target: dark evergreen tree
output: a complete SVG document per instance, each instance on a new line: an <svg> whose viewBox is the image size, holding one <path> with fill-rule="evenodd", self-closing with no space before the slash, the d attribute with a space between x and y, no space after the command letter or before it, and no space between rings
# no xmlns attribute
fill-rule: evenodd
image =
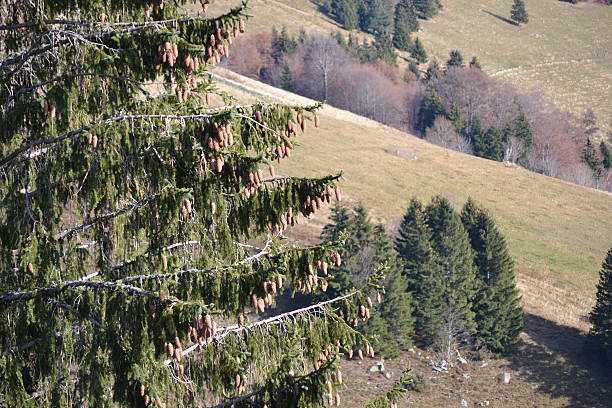
<svg viewBox="0 0 612 408"><path fill-rule="evenodd" d="M466 329L473 333L475 329L474 314L470 307L477 290L476 273L473 261L473 254L468 235L464 228L460 217L447 199L439 196L433 198L432 202L426 207L427 224L432 232L432 247L436 255L435 260L438 268L442 274L441 278L445 286L444 300L447 310L457 314L461 319Z"/></svg>
<svg viewBox="0 0 612 408"><path fill-rule="evenodd" d="M422 102L418 115L417 129L424 135L425 130L431 126L438 115L446 115L446 109L442 100L435 89L430 89L427 93Z"/></svg>
<svg viewBox="0 0 612 408"><path fill-rule="evenodd" d="M437 59L434 57L430 62L428 66L424 77L425 81L430 82L436 79L440 76L441 72L441 68L439 63Z"/></svg>
<svg viewBox="0 0 612 408"><path fill-rule="evenodd" d="M271 45L271 50L270 54L274 61L279 64L281 63L286 55L290 55L296 50L297 46L297 42L294 38L289 35L286 27L283 27L279 34L274 26L272 30Z"/></svg>
<svg viewBox="0 0 612 408"><path fill-rule="evenodd" d="M347 30L353 30L359 28L359 8L358 4L353 0L334 0L332 3L332 8L333 14L336 20Z"/></svg>
<svg viewBox="0 0 612 408"><path fill-rule="evenodd" d="M283 71L281 77L281 88L291 92L294 90L294 84L291 72L287 64L283 64Z"/></svg>
<svg viewBox="0 0 612 408"><path fill-rule="evenodd" d="M422 43L418 37L416 37L415 41L414 46L411 51L411 57L415 59L416 61L420 63L424 63L427 61L428 57L425 49Z"/></svg>
<svg viewBox="0 0 612 408"><path fill-rule="evenodd" d="M512 20L518 24L525 23L525 24L529 22L528 14L526 10L524 0L515 0L511 9L511 16Z"/></svg>
<svg viewBox="0 0 612 408"><path fill-rule="evenodd" d="M478 60L476 56L474 56L470 62L469 67L470 65L470 68L482 69L482 67Z"/></svg>
<svg viewBox="0 0 612 408"><path fill-rule="evenodd" d="M610 248L602 265L599 282L597 286L596 303L588 318L592 325L589 335L597 349L601 350L612 364L612 248Z"/></svg>
<svg viewBox="0 0 612 408"><path fill-rule="evenodd" d="M476 336L480 343L492 351L500 353L509 353L518 341L518 337L523 327L523 313L520 303L520 297L515 284L514 264L509 254L504 237L497 228L493 220L486 211L476 205L473 200L469 199L464 206L461 216L463 224L469 235L471 246L474 252L474 260L477 272L477 293L473 303L473 309L476 315L477 332Z"/></svg>
<svg viewBox="0 0 612 408"><path fill-rule="evenodd" d="M484 151L477 151L475 146L474 150L474 154L480 157L483 157L491 160L502 161L504 156L504 143L502 131L498 128L492 125L487 131L484 136Z"/></svg>
<svg viewBox="0 0 612 408"><path fill-rule="evenodd" d="M412 32L418 31L419 25L414 5L412 0L402 0L395 6L394 20L393 45L398 49L404 51L411 51L413 46L411 35Z"/></svg>
<svg viewBox="0 0 612 408"><path fill-rule="evenodd" d="M418 16L424 19L428 19L436 15L439 7L439 3L434 0L413 0L416 11L417 9Z"/></svg>
<svg viewBox="0 0 612 408"><path fill-rule="evenodd" d="M386 29L382 29L380 33L376 37L372 47L374 51L375 61L380 59L381 60L392 66L397 66L397 55L394 49L391 35Z"/></svg>
<svg viewBox="0 0 612 408"><path fill-rule="evenodd" d="M382 297L383 303L371 311L371 319L361 328L364 333L379 336L377 350L385 356L394 356L411 343L411 338L414 331L414 320L410 297L407 291L407 279L403 276L389 239L382 225L372 225L367 210L359 203L353 210L340 206L333 208L330 223L325 226L321 237L326 242L332 242L344 238L344 245L340 253L343 261L341 266L329 267L330 277L328 290L319 297L326 298L334 298L362 284L379 264L385 263L387 267L383 284L386 294Z"/></svg>
<svg viewBox="0 0 612 408"><path fill-rule="evenodd" d="M589 168L595 172L599 171L601 168L601 162L598 157L597 150L589 138L587 140L585 147L582 154L582 160Z"/></svg>
<svg viewBox="0 0 612 408"><path fill-rule="evenodd" d="M612 156L609 149L603 140L600 143L600 151L602 159L601 163L604 169L609 169L612 161Z"/></svg>
<svg viewBox="0 0 612 408"><path fill-rule="evenodd" d="M467 133L467 135L471 143L474 154L478 156L482 154L486 151L486 144L484 135L484 131L482 127L482 123L479 117L475 116L472 120L472 122Z"/></svg>
<svg viewBox="0 0 612 408"><path fill-rule="evenodd" d="M421 267L430 260L432 251L432 232L428 226L423 204L415 198L411 198L407 211L400 224L395 242L395 248L399 258L402 262L404 270L404 274L408 279L411 285L415 280ZM412 286L410 290L415 290Z"/></svg>
<svg viewBox="0 0 612 408"><path fill-rule="evenodd" d="M367 31L374 33L380 33L383 31L389 32L392 22L392 8L390 0L369 0L367 7Z"/></svg>
<svg viewBox="0 0 612 408"><path fill-rule="evenodd" d="M519 113L510 127L511 131L504 133L505 138L512 136L522 142L522 153L518 158L518 162L523 165L527 165L527 156L533 143L533 134L530 123L523 110L519 106Z"/></svg>
<svg viewBox="0 0 612 408"><path fill-rule="evenodd" d="M454 101L448 114L448 120L452 122L458 134L464 134L465 128L465 123L462 117L461 107L458 102Z"/></svg>
<svg viewBox="0 0 612 408"><path fill-rule="evenodd" d="M597 124L597 118L595 114L591 108L588 108L584 113L581 120L584 130L587 136L591 138L597 134L600 130Z"/></svg>
<svg viewBox="0 0 612 408"><path fill-rule="evenodd" d="M421 77L421 72L418 66L414 61L410 61L408 67L408 72L409 72L413 73L417 80L418 79Z"/></svg>
<svg viewBox="0 0 612 408"><path fill-rule="evenodd" d="M249 8L247 2L215 16L185 15L181 1L70 0L0 1L0 124L0 346L0 407L155 407L197 405L318 408L326 402L327 382L337 367L336 355L353 346L363 348L369 341L349 326L364 308L373 282L329 303L275 313L274 300L285 288L297 292L325 277L312 267L319 261L339 262L337 245L296 246L282 240L282 232L299 217L308 217L329 201L340 175L305 178L287 177L282 183L262 181L263 167L288 155L287 146L296 140L298 129L290 119L314 120L321 105L297 106L259 102L242 105L217 88L209 72L236 36L244 32ZM315 368L322 350L330 350L333 357ZM270 313L265 319L255 318L255 311ZM152 95L151 86L163 90ZM261 242L261 248L247 243Z"/></svg>
<svg viewBox="0 0 612 408"><path fill-rule="evenodd" d="M463 58L461 54L458 50L452 50L450 53L450 57L446 64L448 68L449 67L455 66L456 67L463 67L464 63Z"/></svg>
<svg viewBox="0 0 612 408"><path fill-rule="evenodd" d="M399 355L400 351L405 349L412 344L412 337L414 333L414 321L411 297L408 291L408 280L403 274L383 225L378 225L374 227L373 237L377 251L377 262L387 262L388 268L385 272L384 294L382 298L382 303L373 310L371 317L364 326L364 333L378 336L377 347L378 354L387 357L395 357Z"/></svg>
<svg viewBox="0 0 612 408"><path fill-rule="evenodd" d="M408 290L414 301L415 331L415 337L421 345L429 345L434 342L437 330L441 327L445 310L444 294L446 289L444 282L445 278L438 266L432 246L432 232L427 223L427 218L421 202L414 198L410 202L406 213L401 222L395 242L395 247L402 265L402 275L408 280Z"/></svg>

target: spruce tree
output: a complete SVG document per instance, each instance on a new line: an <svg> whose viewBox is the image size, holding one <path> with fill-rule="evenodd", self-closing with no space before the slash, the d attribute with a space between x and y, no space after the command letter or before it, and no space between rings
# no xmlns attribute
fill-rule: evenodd
<svg viewBox="0 0 612 408"><path fill-rule="evenodd" d="M463 58L461 54L458 50L451 50L449 59L446 64L448 68L449 67L455 66L456 67L463 67L464 63Z"/></svg>
<svg viewBox="0 0 612 408"><path fill-rule="evenodd" d="M598 157L597 150L589 138L588 138L582 153L582 160L592 171L596 172L601 169L601 163Z"/></svg>
<svg viewBox="0 0 612 408"><path fill-rule="evenodd" d="M421 76L421 72L418 66L414 61L410 61L409 65L408 66L407 71L413 74L416 79L419 79Z"/></svg>
<svg viewBox="0 0 612 408"><path fill-rule="evenodd" d="M281 88L287 90L291 92L294 90L294 84L291 72L287 64L284 64L282 73L281 78Z"/></svg>
<svg viewBox="0 0 612 408"><path fill-rule="evenodd" d="M397 66L397 55L393 47L392 36L386 29L382 29L380 33L376 37L372 47L374 55L374 61L381 60L392 66Z"/></svg>
<svg viewBox="0 0 612 408"><path fill-rule="evenodd" d="M611 165L612 159L612 155L608 147L607 146L604 141L600 141L600 151L602 158L601 165L602 163L603 168L609 169Z"/></svg>
<svg viewBox="0 0 612 408"><path fill-rule="evenodd" d="M370 318L361 330L366 334L379 337L377 349L385 356L396 356L398 352L410 344L414 328L414 321L410 296L406 293L407 279L402 276L388 237L383 226L372 224L367 211L363 205L359 204L352 210L339 206L332 210L331 222L325 226L321 237L326 243L343 238L344 244L340 253L342 257L342 265L329 267L330 276L326 293L319 296L325 299L334 298L363 284L364 280L381 264L386 264L383 302L376 309L372 309Z"/></svg>
<svg viewBox="0 0 612 408"><path fill-rule="evenodd" d="M369 0L367 8L367 31L374 33L379 33L383 31L388 31L392 23L392 9L390 0Z"/></svg>
<svg viewBox="0 0 612 408"><path fill-rule="evenodd" d="M181 2L153 2L106 0L42 1L30 2L12 0L0 3L0 122L0 192L0 404L9 407L146 406L155 401L157 406L231 405L319 407L329 396L327 384L339 351L367 345L367 340L348 325L366 311L366 285L327 303L275 315L273 298L286 287L293 291L315 291L326 278L313 267L322 261L340 263L334 244L305 247L284 245L281 232L300 217L310 217L332 198L339 175L310 178L263 176L263 164L288 157L297 136L315 116L320 105L302 106L262 103L239 105L211 82L206 71L225 55L233 38L245 30L246 3L214 18L179 15ZM270 311L270 317L258 318L254 311ZM332 356L322 362L323 351Z"/></svg>
<svg viewBox="0 0 612 408"><path fill-rule="evenodd" d="M415 339L422 345L431 345L435 340L436 334L443 322L443 316L446 309L445 294L446 289L444 275L438 264L437 259L432 247L432 232L427 223L427 218L422 203L413 197L410 202L406 213L401 222L395 242L395 247L402 265L402 274L407 280L409 294L413 299L415 322Z"/></svg>
<svg viewBox="0 0 612 408"><path fill-rule="evenodd" d="M431 18L437 14L438 4L433 0L413 0L415 8L420 18L427 19Z"/></svg>
<svg viewBox="0 0 612 408"><path fill-rule="evenodd" d="M464 206L461 215L463 224L468 233L474 254L474 260L477 272L477 285L478 289L473 305L477 327L477 338L482 345L486 346L489 350L500 353L507 353L511 351L517 342L523 326L523 315L518 291L515 284L514 264L509 254L504 237L497 228L493 220L486 211L476 205L473 200L469 199Z"/></svg>
<svg viewBox="0 0 612 408"><path fill-rule="evenodd" d="M412 0L402 0L395 6L394 20L393 45L398 49L404 51L411 51L413 46L411 38L411 33L419 30L419 25L414 5Z"/></svg>
<svg viewBox="0 0 612 408"><path fill-rule="evenodd" d="M442 274L442 278L445 289L444 296L445 307L460 316L466 329L473 333L475 328L474 314L471 308L471 303L477 290L476 273L473 261L473 254L468 235L462 223L460 216L453 208L450 202L445 198L438 196L433 198L431 203L426 207L427 224L432 232L432 245L436 258L436 264Z"/></svg>
<svg viewBox="0 0 612 408"><path fill-rule="evenodd" d="M482 67L476 56L474 56L470 62L469 66L471 67L469 68L481 69L482 71Z"/></svg>
<svg viewBox="0 0 612 408"><path fill-rule="evenodd" d="M386 262L388 268L385 272L384 294L382 298L382 303L373 310L371 317L364 326L364 333L379 337L376 342L378 354L387 357L397 357L400 352L412 344L412 337L414 333L414 321L411 297L407 292L408 286L408 281L403 275L397 259L383 225L374 226L373 237L377 251L377 262Z"/></svg>
<svg viewBox="0 0 612 408"><path fill-rule="evenodd" d="M359 26L359 19L358 6L355 1L351 0L334 0L332 3L332 9L336 20L347 30L356 30Z"/></svg>
<svg viewBox="0 0 612 408"><path fill-rule="evenodd" d="M446 109L442 100L435 89L430 89L424 98L421 104L418 115L417 129L423 134L427 128L431 127L436 117L440 115L446 115Z"/></svg>
<svg viewBox="0 0 612 408"><path fill-rule="evenodd" d="M492 125L487 131L484 136L484 151L478 151L474 150L474 154L478 156L497 161L502 161L504 157L504 144L503 135L500 129Z"/></svg>
<svg viewBox="0 0 612 408"><path fill-rule="evenodd" d="M469 126L468 136L470 140L474 154L482 158L486 151L486 143L485 138L484 131L482 127L482 123L479 117L475 116L472 121L470 128Z"/></svg>
<svg viewBox="0 0 612 408"><path fill-rule="evenodd" d="M430 62L427 68L424 79L428 82L431 82L439 77L442 71L439 63L437 59L434 57Z"/></svg>
<svg viewBox="0 0 612 408"><path fill-rule="evenodd" d="M524 24L528 23L529 19L528 14L526 10L524 0L515 0L511 9L511 19L518 24L524 23Z"/></svg>
<svg viewBox="0 0 612 408"><path fill-rule="evenodd" d="M415 41L414 46L411 51L411 57L415 59L418 63L424 63L427 61L428 57L425 49L422 43L418 37L416 37Z"/></svg>
<svg viewBox="0 0 612 408"><path fill-rule="evenodd" d="M456 132L460 135L464 133L465 129L465 123L463 120L460 103L454 101L448 114L448 120L452 122L455 128Z"/></svg>
<svg viewBox="0 0 612 408"><path fill-rule="evenodd" d="M592 339L597 349L601 350L611 364L612 362L612 248L610 248L602 265L599 282L597 286L596 303L589 316L592 327L589 333L590 338Z"/></svg>

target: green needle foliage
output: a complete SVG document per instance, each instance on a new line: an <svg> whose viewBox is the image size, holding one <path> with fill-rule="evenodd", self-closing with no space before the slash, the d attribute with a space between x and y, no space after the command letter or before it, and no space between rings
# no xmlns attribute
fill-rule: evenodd
<svg viewBox="0 0 612 408"><path fill-rule="evenodd" d="M608 252L601 269L599 282L597 286L596 303L588 318L593 326L590 331L589 335L593 341L596 349L603 352L609 362L612 363L612 247Z"/></svg>
<svg viewBox="0 0 612 408"><path fill-rule="evenodd" d="M418 31L419 25L414 5L412 0L402 0L396 5L394 15L393 45L400 50L407 51L411 51L413 47L411 36L412 32Z"/></svg>
<svg viewBox="0 0 612 408"><path fill-rule="evenodd" d="M10 0L0 4L0 119L0 404L11 407L140 406L239 404L251 406L312 407L323 404L337 352L367 345L367 339L349 326L366 304L366 289L378 289L372 278L337 299L261 320L252 312L268 310L283 287L310 292L318 290L325 278L315 266L336 260L337 242L304 248L283 246L280 233L300 217L310 217L332 199L339 175L311 178L263 177L262 167L289 156L297 135L315 117L320 105L298 106L258 103L241 106L215 88L205 71L225 55L234 38L243 31L248 7L246 3L214 18L180 16L179 9L186 1L67 0L30 2ZM223 102L223 106L209 106L210 95Z"/></svg>
<svg viewBox="0 0 612 408"><path fill-rule="evenodd" d="M477 271L478 290L473 305L473 309L476 313L477 337L480 343L492 351L499 353L509 353L518 341L518 337L523 327L523 313L520 303L520 297L514 281L515 277L513 261L510 257L504 238L487 212L476 205L474 201L469 199L464 206L461 215L463 223L469 235L471 244L475 255L475 263Z"/></svg>
<svg viewBox="0 0 612 408"><path fill-rule="evenodd" d="M371 310L371 317L362 327L363 332L372 337L377 336L375 343L377 353L389 357L397 356L400 351L410 346L414 327L411 297L406 293L407 281L401 272L389 238L382 225L373 225L365 208L360 204L350 210L343 206L337 206L332 209L331 222L324 227L322 235L323 242L333 242L339 239L344 239L344 245L340 251L343 265L330 268L329 287L325 296L331 299L363 284L365 278L373 273L379 264L385 264L384 297L379 292L376 297L383 301ZM375 300L370 299L373 305Z"/></svg>

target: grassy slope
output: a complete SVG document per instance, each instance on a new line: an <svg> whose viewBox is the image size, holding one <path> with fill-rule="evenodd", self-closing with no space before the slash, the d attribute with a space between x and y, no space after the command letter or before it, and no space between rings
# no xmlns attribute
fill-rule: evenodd
<svg viewBox="0 0 612 408"><path fill-rule="evenodd" d="M284 173L300 176L311 176L344 170L343 190L350 200L363 201L372 211L374 216L384 221L392 228L402 214L409 198L415 196L427 201L432 195L443 194L459 208L470 195L490 210L506 236L512 255L516 261L525 303L529 310L561 323L585 328L581 318L590 308L600 265L610 244L612 228L612 195L575 185L517 168L444 149L407 134L340 110L328 106L322 115L322 126L299 140L301 145L293 157L278 169ZM304 99L246 78L235 76L245 85L264 94L274 94L293 103L304 103ZM417 155L415 160L398 155L395 151ZM241 98L253 98L241 93Z"/></svg>
<svg viewBox="0 0 612 408"><path fill-rule="evenodd" d="M602 127L608 128L612 115L612 50L612 8L593 4L572 5L558 0L526 0L527 9L530 15L530 23L519 28L500 19L508 17L512 0L446 0L442 11L434 20L422 22L422 31L417 35L422 38L429 53L445 62L451 49L459 49L466 59L477 56L487 72L508 81L523 90L536 89L545 93L554 103L580 115L588 107L592 107L598 117ZM268 31L273 26L287 26L290 31L296 32L300 29L326 31L341 30L336 23L320 12L312 1L304 0L251 0L253 18L249 25L249 32ZM215 0L212 12L224 10L229 6L238 4L241 0Z"/></svg>
<svg viewBox="0 0 612 408"><path fill-rule="evenodd" d="M310 129L298 139L300 145L291 158L277 168L279 174L315 176L344 169L343 192L348 201L362 200L372 210L374 217L387 222L393 228L409 197L415 195L425 200L435 194L443 194L460 206L469 194L488 207L505 233L519 271L518 282L526 312L525 329L517 352L504 359L472 361L465 365L458 365L448 373L435 373L427 365L432 353L418 350L386 362L392 379L367 371L375 360L341 362L349 384L342 392L343 406L362 407L366 400L388 388L408 362L424 376L433 392L411 393L399 406L457 407L462 398L470 405L486 400L496 407L586 407L607 408L612 397L609 385L612 378L584 357L581 331L587 327L582 317L590 308L598 269L610 242L612 227L612 196L501 164L450 151L344 111L327 106L321 115L321 129ZM236 82L241 90L225 85L221 86L245 103L260 98L297 104L308 104L308 100L217 68L217 73ZM325 212L288 233L301 240L315 240L325 220ZM510 385L501 385L497 380L502 372L509 372L513 376ZM398 151L417 155L414 161L389 151Z"/></svg>

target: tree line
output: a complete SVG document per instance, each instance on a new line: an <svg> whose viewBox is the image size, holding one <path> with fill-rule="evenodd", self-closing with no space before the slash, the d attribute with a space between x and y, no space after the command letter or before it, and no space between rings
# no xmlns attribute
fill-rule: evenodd
<svg viewBox="0 0 612 408"><path fill-rule="evenodd" d="M364 280L374 266L382 262L387 263L384 300L375 310L363 329L364 333L378 336L377 350L388 356L394 356L414 343L426 347L435 347L449 362L461 348L485 348L495 353L505 354L513 350L523 326L523 318L519 295L514 282L514 267L503 236L489 213L470 199L459 214L446 198L435 197L426 205L416 199L411 199L394 240L388 236L383 225L372 223L366 209L360 204L351 209L343 206L333 207L330 223L324 227L321 237L324 243L344 238L345 244L341 252L344 261L342 266L330 269L332 276L326 296L333 297L350 290Z"/></svg>
<svg viewBox="0 0 612 408"><path fill-rule="evenodd" d="M579 184L608 190L612 190L612 172L609 165L609 147L612 142L612 132L603 138L592 110L587 110L581 118L550 105L538 92L521 92L506 83L486 75L476 56L466 60L459 50L453 50L443 64L435 58L421 71L419 63L427 60L427 53L417 38L413 59L404 74L395 65L396 56L391 36L377 36L374 41L359 41L353 36L309 34L302 32L294 37L284 29L263 33L235 43L235 52L223 63L231 69L265 82L364 116L415 134L441 146L492 160L513 162L533 171Z"/></svg>

